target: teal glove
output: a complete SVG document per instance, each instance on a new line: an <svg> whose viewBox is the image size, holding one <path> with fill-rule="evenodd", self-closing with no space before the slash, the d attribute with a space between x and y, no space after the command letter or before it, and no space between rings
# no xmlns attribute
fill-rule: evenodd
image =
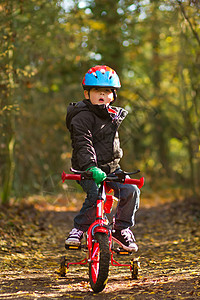
<svg viewBox="0 0 200 300"><path fill-rule="evenodd" d="M100 168L96 167L91 167L89 168L85 171L90 170L88 171L92 172L93 178L98 187L100 187L102 181L107 177L106 173L101 170Z"/></svg>

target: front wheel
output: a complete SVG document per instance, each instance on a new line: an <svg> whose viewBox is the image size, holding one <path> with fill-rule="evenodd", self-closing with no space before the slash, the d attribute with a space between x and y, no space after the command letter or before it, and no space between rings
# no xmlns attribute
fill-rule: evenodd
<svg viewBox="0 0 200 300"><path fill-rule="evenodd" d="M91 261L89 265L89 274L90 284L93 291L97 293L100 292L105 288L107 281L109 269L110 256L108 235L104 233L100 233L98 232L96 233L95 233L91 256Z"/></svg>

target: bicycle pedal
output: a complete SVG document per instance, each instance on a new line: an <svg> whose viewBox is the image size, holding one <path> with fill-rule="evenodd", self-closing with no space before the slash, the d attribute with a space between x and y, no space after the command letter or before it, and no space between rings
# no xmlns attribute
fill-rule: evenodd
<svg viewBox="0 0 200 300"><path fill-rule="evenodd" d="M130 255L133 253L131 252L130 252L122 248L117 248L112 250L118 255Z"/></svg>
<svg viewBox="0 0 200 300"><path fill-rule="evenodd" d="M76 246L78 245L65 245L65 249L68 250L81 250L81 245Z"/></svg>

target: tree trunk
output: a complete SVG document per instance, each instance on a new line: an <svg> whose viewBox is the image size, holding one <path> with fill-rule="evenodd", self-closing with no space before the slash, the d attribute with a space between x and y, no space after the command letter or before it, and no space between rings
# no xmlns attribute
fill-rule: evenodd
<svg viewBox="0 0 200 300"><path fill-rule="evenodd" d="M153 98L156 103L156 109L157 113L152 121L153 125L154 147L157 147L158 158L162 166L168 174L171 173L170 168L169 157L168 140L166 136L167 130L167 120L162 109L162 102L163 100L160 94L160 84L161 80L160 63L160 52L159 37L160 33L159 22L157 15L159 7L159 1L152 1L152 41L151 39L152 45L152 74L153 94Z"/></svg>
<svg viewBox="0 0 200 300"><path fill-rule="evenodd" d="M4 12L6 17L11 20L6 24L7 28L6 27L7 31L3 32L5 30L1 28L2 32L6 38L7 43L4 45L8 46L4 48L2 47L4 55L2 61L3 65L4 63L2 74L4 83L1 87L2 94L1 103L1 124L2 130L1 143L3 150L1 154L0 158L3 163L3 166L1 166L2 182L2 189L1 198L2 204L9 204L9 200L10 194L12 188L14 172L15 167L14 158L15 132L14 133L15 112L15 108L13 104L13 97L15 85L14 81L13 54L13 35L12 20L10 17L13 11L13 4L11 3L3 8L6 10Z"/></svg>

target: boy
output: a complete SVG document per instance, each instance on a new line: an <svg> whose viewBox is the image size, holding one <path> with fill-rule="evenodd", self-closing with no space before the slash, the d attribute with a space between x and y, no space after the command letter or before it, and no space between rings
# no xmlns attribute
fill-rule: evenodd
<svg viewBox="0 0 200 300"><path fill-rule="evenodd" d="M114 102L117 97L116 90L121 87L119 78L115 71L107 66L96 66L88 70L85 75L82 83L84 90L85 99L79 102L70 104L67 111L66 124L71 134L72 146L73 150L72 157L72 167L77 170L91 170L94 180L81 180L79 183L87 194L87 196L79 213L74 219L74 227L65 242L66 245L80 245L83 234L95 220L96 206L96 202L98 194L99 184L106 178L107 174L110 174L120 169L119 162L123 154L120 144L117 130L123 120L127 115L127 111L118 107L111 107L110 104ZM134 225L134 216L139 206L139 189L134 185L128 185L115 182L109 182L109 187L113 189L116 197L120 199L115 218L115 227L112 235L114 241L118 241L123 248L128 251L138 251L133 232L128 228Z"/></svg>

